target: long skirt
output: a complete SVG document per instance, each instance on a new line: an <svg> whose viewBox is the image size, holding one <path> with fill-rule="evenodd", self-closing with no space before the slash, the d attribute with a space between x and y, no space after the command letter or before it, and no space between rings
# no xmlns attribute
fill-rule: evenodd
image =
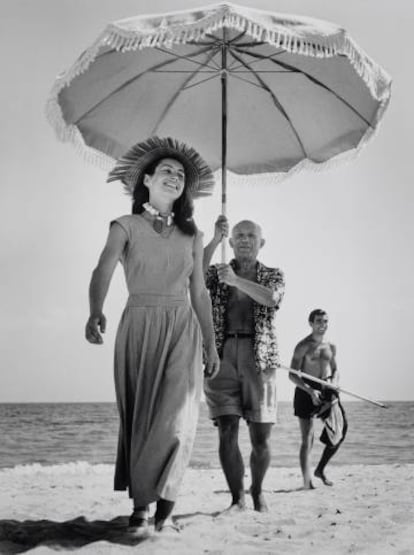
<svg viewBox="0 0 414 555"><path fill-rule="evenodd" d="M189 464L197 426L202 379L201 333L198 321L188 300L180 297L147 297L131 295L119 325L115 347L115 388L120 421L119 436L114 485L115 490L127 490L137 506L144 506L161 498L171 501L176 500L185 469Z"/></svg>

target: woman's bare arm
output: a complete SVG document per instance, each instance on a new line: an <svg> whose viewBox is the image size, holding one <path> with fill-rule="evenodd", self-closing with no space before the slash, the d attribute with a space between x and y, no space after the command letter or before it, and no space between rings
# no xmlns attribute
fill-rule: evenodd
<svg viewBox="0 0 414 555"><path fill-rule="evenodd" d="M203 337L207 358L207 363L205 371L206 377L210 378L214 378L217 374L219 370L219 359L216 351L214 330L213 325L211 303L209 295L205 285L202 265L203 257L203 248L200 232L195 239L193 252L194 260L194 265L192 274L190 280L190 292L192 305L199 321Z"/></svg>
<svg viewBox="0 0 414 555"><path fill-rule="evenodd" d="M103 341L101 333L105 333L106 323L106 319L103 313L103 306L116 265L120 258L124 250L127 240L126 233L121 226L115 222L111 227L106 244L100 256L97 267L93 271L90 283L89 290L90 316L87 322L85 332L86 339L90 342L96 344L102 344Z"/></svg>

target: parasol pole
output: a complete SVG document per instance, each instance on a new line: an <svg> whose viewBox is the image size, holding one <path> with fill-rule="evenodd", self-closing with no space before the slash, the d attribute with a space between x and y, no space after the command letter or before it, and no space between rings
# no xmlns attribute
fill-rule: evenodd
<svg viewBox="0 0 414 555"><path fill-rule="evenodd" d="M301 378L305 378L315 382L323 385L328 388L335 390L339 393L343 393L359 399L366 401L382 408L388 408L388 406L380 402L360 395L350 391L346 390L341 387L330 384L324 380L315 377L305 372L281 365L278 368L285 370Z"/></svg>
<svg viewBox="0 0 414 555"><path fill-rule="evenodd" d="M222 62L221 75L222 109L222 163L221 167L222 183L222 215L226 216L227 194L227 117L227 53L226 32L226 28L223 26ZM221 244L221 253L222 263L226 262L226 241L224 237Z"/></svg>

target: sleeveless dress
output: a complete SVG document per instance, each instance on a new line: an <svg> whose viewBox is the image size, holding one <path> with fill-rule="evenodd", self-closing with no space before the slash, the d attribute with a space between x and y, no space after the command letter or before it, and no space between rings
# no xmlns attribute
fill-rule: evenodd
<svg viewBox="0 0 414 555"><path fill-rule="evenodd" d="M185 469L189 463L197 425L202 379L202 344L199 324L189 299L189 278L192 272L194 237L186 236L175 226L168 237L160 236L142 215L126 215L114 221L125 230L128 240L122 259L129 297L118 328L115 346L114 374L117 404L120 418L119 436L114 485L115 490L128 490L136 505L143 506L161 498L175 502Z"/></svg>

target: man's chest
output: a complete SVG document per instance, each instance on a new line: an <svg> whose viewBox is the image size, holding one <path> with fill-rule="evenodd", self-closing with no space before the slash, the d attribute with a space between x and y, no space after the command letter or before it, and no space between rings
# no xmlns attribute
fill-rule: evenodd
<svg viewBox="0 0 414 555"><path fill-rule="evenodd" d="M323 343L316 345L309 345L305 357L309 362L315 362L321 360L329 361L333 358L333 353L329 343Z"/></svg>

